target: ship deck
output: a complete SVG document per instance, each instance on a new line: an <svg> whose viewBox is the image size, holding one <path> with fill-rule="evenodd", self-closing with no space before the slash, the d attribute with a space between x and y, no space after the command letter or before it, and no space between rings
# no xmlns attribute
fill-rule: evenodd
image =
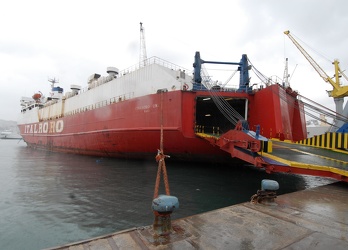
<svg viewBox="0 0 348 250"><path fill-rule="evenodd" d="M171 235L158 237L153 236L152 226L131 229L103 236L49 249L71 250L76 249L328 249L332 246L336 249L348 249L348 216L347 212L348 202L348 182L337 182L332 184L278 196L271 205L255 204L248 202L172 221L173 231Z"/></svg>

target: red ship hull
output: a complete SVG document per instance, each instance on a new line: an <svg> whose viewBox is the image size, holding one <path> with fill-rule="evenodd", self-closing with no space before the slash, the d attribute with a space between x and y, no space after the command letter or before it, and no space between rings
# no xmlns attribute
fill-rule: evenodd
<svg viewBox="0 0 348 250"><path fill-rule="evenodd" d="M19 124L20 131L25 142L31 147L60 152L109 157L146 159L154 157L160 145L160 135L161 125L163 125L164 151L174 159L190 161L202 161L211 160L217 162L231 160L230 155L195 134L203 130L207 133L222 133L235 127L219 115L213 103L206 103L205 99L210 96L208 91L185 91L177 90L140 97L108 104L102 107L81 109L70 115L35 123ZM251 130L255 130L256 125L260 126L262 135L266 137L293 140L298 140L306 138L306 131L303 107L294 94L278 85L274 85L259 90L252 94L237 92L224 92L220 93L226 100L230 99L231 105L245 114Z"/></svg>

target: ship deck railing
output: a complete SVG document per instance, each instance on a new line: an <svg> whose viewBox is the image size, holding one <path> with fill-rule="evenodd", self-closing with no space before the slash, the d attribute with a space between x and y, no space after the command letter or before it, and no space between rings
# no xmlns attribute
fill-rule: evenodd
<svg viewBox="0 0 348 250"><path fill-rule="evenodd" d="M121 95L109 98L108 100L104 100L93 104L87 105L83 107L64 113L65 116L72 115L83 112L96 109L99 108L119 102L124 101L128 99L130 99L134 96L134 92L131 92L124 95Z"/></svg>
<svg viewBox="0 0 348 250"><path fill-rule="evenodd" d="M21 112L25 112L26 110L30 110L37 107L39 108L43 108L44 106L44 104L40 103L35 103L37 102L33 103L32 103L28 105L21 108Z"/></svg>
<svg viewBox="0 0 348 250"><path fill-rule="evenodd" d="M71 110L72 111L65 112L63 116L68 116L73 115L91 110L93 110L99 108L116 103L130 99L133 97L134 97L134 92L129 92L129 93L122 95L117 96L109 98L110 99L105 100L92 104L84 106L83 107ZM49 117L47 118L43 118L40 120L48 120L58 118L60 117Z"/></svg>
<svg viewBox="0 0 348 250"><path fill-rule="evenodd" d="M219 138L222 133L223 133L219 126L212 126L200 125L196 125L195 128L195 133L197 134L201 134L201 135L205 134L207 136Z"/></svg>
<svg viewBox="0 0 348 250"><path fill-rule="evenodd" d="M193 71L180 66L165 60L154 56L134 65L127 68L119 72L118 77L119 78L120 78L135 71L139 70L139 69L149 65L155 64L160 65L172 70L177 71L189 72ZM87 86L78 91L81 93L85 92L89 90L89 87Z"/></svg>
<svg viewBox="0 0 348 250"><path fill-rule="evenodd" d="M126 69L121 71L119 75L122 76L128 74L141 68L152 64L157 64L176 71L176 70L180 70L184 72L188 72L192 71L180 66L165 60L154 56L145 60Z"/></svg>

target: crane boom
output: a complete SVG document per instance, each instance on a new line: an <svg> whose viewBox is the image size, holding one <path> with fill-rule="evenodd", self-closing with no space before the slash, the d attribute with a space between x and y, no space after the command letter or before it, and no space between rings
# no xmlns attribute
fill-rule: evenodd
<svg viewBox="0 0 348 250"><path fill-rule="evenodd" d="M286 31L283 33L289 37L289 38L300 51L313 67L323 79L325 82L329 82L332 85L333 89L332 91L328 91L329 96L332 97L337 98L341 98L347 96L348 96L348 86L341 86L340 83L340 76L342 75L346 77L340 69L338 60L334 60L333 65L334 63L335 71L335 77L334 75L335 80L329 77L326 73L319 65L307 52L290 34L290 31Z"/></svg>

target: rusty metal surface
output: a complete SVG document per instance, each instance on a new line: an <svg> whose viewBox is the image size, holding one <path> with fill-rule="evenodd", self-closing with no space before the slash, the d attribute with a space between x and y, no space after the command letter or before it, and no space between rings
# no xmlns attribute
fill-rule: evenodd
<svg viewBox="0 0 348 250"><path fill-rule="evenodd" d="M248 202L173 221L173 229L171 235L154 237L152 226L137 228L81 242L52 249L169 249L329 249L348 249L348 183L339 182L329 185L283 195L277 197L274 205L253 204Z"/></svg>

